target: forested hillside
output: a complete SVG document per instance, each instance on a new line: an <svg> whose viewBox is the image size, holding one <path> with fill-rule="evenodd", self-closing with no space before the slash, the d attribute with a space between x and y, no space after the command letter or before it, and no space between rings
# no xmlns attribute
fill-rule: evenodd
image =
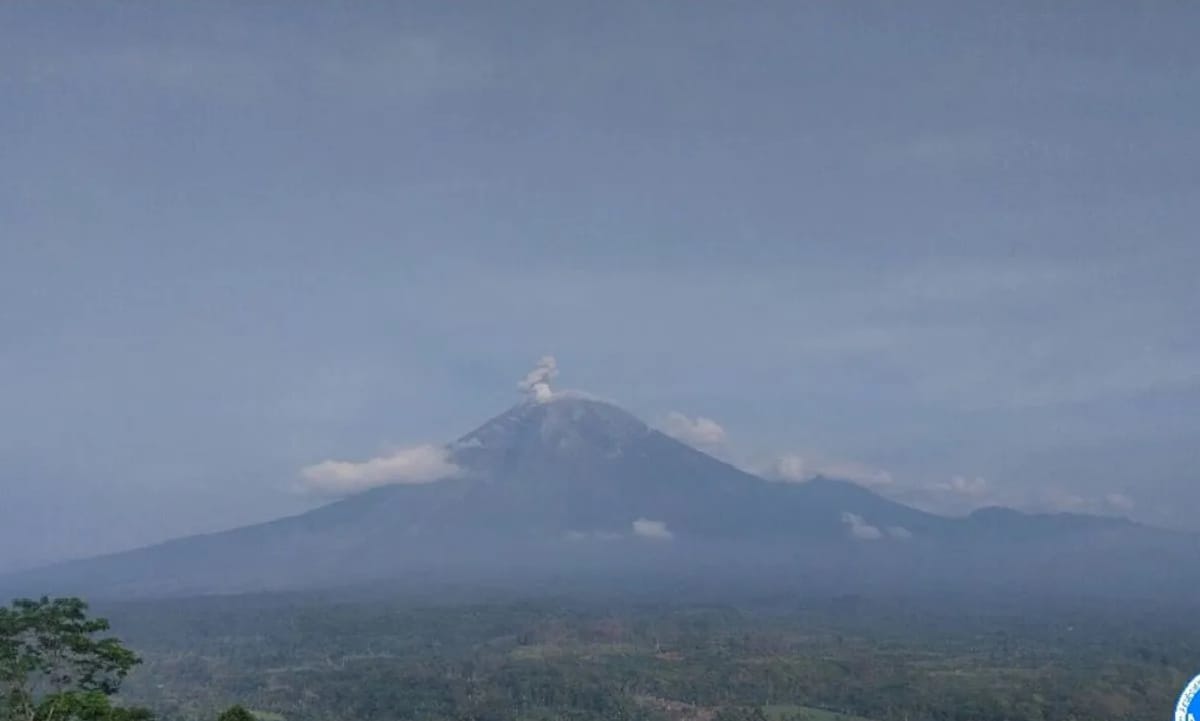
<svg viewBox="0 0 1200 721"><path fill-rule="evenodd" d="M650 603L600 606L571 601L416 606L393 601L342 603L287 596L123 605L107 609L118 628L146 661L126 683L125 700L152 708L163 720L202 721L230 704L243 703L265 721L310 721L400 719L830 719L853 716L880 721L931 719L986 721L1137 719L1165 717L1188 676L1200 663L1200 635L1183 624L1177 609L1058 607L983 606L971 601L876 602L849 597L819 601L759 603L740 607Z"/></svg>

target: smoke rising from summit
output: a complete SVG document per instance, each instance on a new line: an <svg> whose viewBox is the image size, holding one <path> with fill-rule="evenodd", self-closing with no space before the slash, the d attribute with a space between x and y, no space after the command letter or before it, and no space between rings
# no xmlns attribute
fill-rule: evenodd
<svg viewBox="0 0 1200 721"><path fill-rule="evenodd" d="M529 372L523 380L518 383L518 388L532 400L536 402L547 402L555 396L549 382L558 375L557 361L553 355L546 355L541 358L534 369Z"/></svg>

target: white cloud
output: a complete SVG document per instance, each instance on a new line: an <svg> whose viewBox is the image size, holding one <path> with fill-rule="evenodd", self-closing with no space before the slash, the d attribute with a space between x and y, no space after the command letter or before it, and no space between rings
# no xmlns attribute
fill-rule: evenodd
<svg viewBox="0 0 1200 721"><path fill-rule="evenodd" d="M635 536L658 540L670 540L674 537L672 532L668 529L666 523L662 521L640 518L632 522L632 530Z"/></svg>
<svg viewBox="0 0 1200 721"><path fill-rule="evenodd" d="M385 485L414 484L430 483L458 475L462 470L450 460L447 448L438 445L426 444L397 450L385 455L359 462L351 461L327 460L301 469L302 488L311 493L336 496L346 495Z"/></svg>
<svg viewBox="0 0 1200 721"><path fill-rule="evenodd" d="M910 540L913 536L912 532L905 528L900 526L891 526L886 529L886 532L889 537L899 540Z"/></svg>
<svg viewBox="0 0 1200 721"><path fill-rule="evenodd" d="M1075 492L1059 488L1046 488L1041 490L1029 504L1031 510L1049 512L1087 513L1094 508L1094 502Z"/></svg>
<svg viewBox="0 0 1200 721"><path fill-rule="evenodd" d="M890 472L856 461L827 461L817 467L818 475L825 477L850 481L871 488L883 488L893 485L894 479Z"/></svg>
<svg viewBox="0 0 1200 721"><path fill-rule="evenodd" d="M978 499L988 495L991 485L982 477L955 476L947 481L929 484L929 489L936 492L945 493L967 498Z"/></svg>
<svg viewBox="0 0 1200 721"><path fill-rule="evenodd" d="M543 403L553 399L554 395L549 382L558 375L557 363L554 356L546 355L541 358L534 369L529 372L523 380L518 383L518 388L532 400Z"/></svg>
<svg viewBox="0 0 1200 721"><path fill-rule="evenodd" d="M713 420L709 418L699 416L691 418L677 411L673 411L667 415L664 424L664 431L669 435L683 442L698 448L712 448L722 445L726 441L727 435L723 427Z"/></svg>
<svg viewBox="0 0 1200 721"><path fill-rule="evenodd" d="M786 453L777 457L764 469L760 469L760 473L770 480L793 483L803 483L819 477L850 481L871 488L886 488L893 485L894 479L888 471L876 468L857 461L820 459L793 453Z"/></svg>
<svg viewBox="0 0 1200 721"><path fill-rule="evenodd" d="M815 475L810 472L810 465L803 456L788 453L781 455L772 461L769 466L762 470L762 474L770 480L795 483L801 483L812 479Z"/></svg>
<svg viewBox="0 0 1200 721"><path fill-rule="evenodd" d="M1108 493L1104 499L1105 505L1111 510L1116 512L1125 513L1132 511L1135 507L1135 503L1131 498L1121 493Z"/></svg>
<svg viewBox="0 0 1200 721"><path fill-rule="evenodd" d="M846 526L851 537L857 540L869 541L882 539L884 534L878 527L869 524L859 515L848 512L842 512L841 519Z"/></svg>
<svg viewBox="0 0 1200 721"><path fill-rule="evenodd" d="M1062 512L1092 514L1126 514L1133 510L1135 505L1133 500L1123 493L1116 492L1108 493L1102 496L1086 496L1076 492L1058 488L1044 488L1037 493L1028 501L1021 505L1027 510L1038 512Z"/></svg>
<svg viewBox="0 0 1200 721"><path fill-rule="evenodd" d="M998 488L981 476L956 475L944 480L922 480L908 484L900 484L890 489L888 495L894 499L929 512L940 514L959 515L990 505L1015 505L1016 495Z"/></svg>

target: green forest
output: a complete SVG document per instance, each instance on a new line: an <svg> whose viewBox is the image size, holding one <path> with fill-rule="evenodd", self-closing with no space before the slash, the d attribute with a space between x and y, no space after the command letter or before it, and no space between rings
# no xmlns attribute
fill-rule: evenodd
<svg viewBox="0 0 1200 721"><path fill-rule="evenodd" d="M54 713L18 712L9 668L5 717L33 721L62 719L196 721L256 719L260 721L604 719L826 721L1027 721L1167 718L1180 689L1200 665L1200 638L1175 610L1037 605L985 606L969 601L880 602L854 597L732 605L691 605L683 602L595 603L572 599L423 604L378 598L352 601L285 595L117 604L95 609L112 623L84 620L85 607L58 600L71 619L69 647L81 658L83 637L108 650L110 662L97 673L60 674L59 693L83 694ZM111 699L90 710L79 699Z"/></svg>

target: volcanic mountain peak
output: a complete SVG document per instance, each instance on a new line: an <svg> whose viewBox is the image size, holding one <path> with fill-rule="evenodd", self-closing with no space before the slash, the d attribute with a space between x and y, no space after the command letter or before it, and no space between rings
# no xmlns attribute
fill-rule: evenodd
<svg viewBox="0 0 1200 721"><path fill-rule="evenodd" d="M476 450L491 453L517 453L535 451L559 455L573 453L593 454L611 454L650 433L649 427L630 413L614 405L575 393L561 392L546 400L529 400L511 408L455 442L452 447L457 456L470 455Z"/></svg>
<svg viewBox="0 0 1200 721"><path fill-rule="evenodd" d="M727 574L730 569L773 583L778 579L802 579L807 586L1006 588L1035 581L1048 587L1111 589L1118 580L1126 587L1200 588L1194 577L1178 574L1197 553L1197 540L1087 516L1032 516L1005 509L983 510L964 518L941 517L912 508L845 481L820 478L803 484L770 483L652 429L618 406L576 393L556 391L548 385L558 368L549 356L520 385L526 399L448 446L452 462L464 472L437 482L379 487L291 518L34 571L6 579L18 591L58 589L116 594L205 592L336 585L384 578L415 584L426 572L454 580L506 573L582 575L651 567L664 574ZM1170 576L1156 575L1141 561L1148 552L1172 560Z"/></svg>

